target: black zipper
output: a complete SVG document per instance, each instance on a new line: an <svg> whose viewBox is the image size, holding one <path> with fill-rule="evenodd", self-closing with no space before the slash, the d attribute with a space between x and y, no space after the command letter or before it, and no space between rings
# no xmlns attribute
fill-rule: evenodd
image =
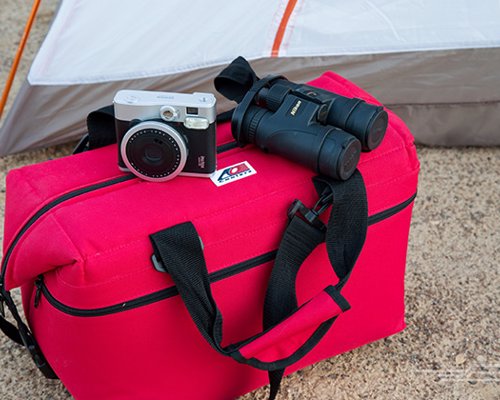
<svg viewBox="0 0 500 400"><path fill-rule="evenodd" d="M392 215L396 214L404 209L408 206L415 200L417 193L414 193L412 196L403 202L396 205L390 208L380 212L368 217L368 225L376 224L377 223L392 216Z"/></svg>
<svg viewBox="0 0 500 400"><path fill-rule="evenodd" d="M35 295L35 308L39 304L40 298L42 293L51 305L58 310L67 314L80 317L97 317L129 310L147 305L173 297L179 294L175 286L164 289L130 300L106 307L90 309L77 308L68 306L56 299L50 292L44 283L43 276L40 276L35 283L37 289ZM278 250L275 250L209 274L209 279L211 283L219 281L262 265L275 259ZM368 217L368 225L372 225L382 221L396 214L404 209L412 203L416 197L416 193L410 197L410 198L399 204L388 209Z"/></svg>
<svg viewBox="0 0 500 400"><path fill-rule="evenodd" d="M42 275L34 282L37 288L35 296L35 301L39 303L42 292L50 304L60 311L70 315L82 317L97 317L124 311L148 305L178 295L177 287L173 286L130 300L126 301L110 306L100 308L88 309L81 309L68 306L62 303L52 295L44 283ZM275 259L277 251L271 251L264 254L242 262L233 265L216 272L209 274L209 279L211 283L217 282L226 278L246 271L271 261Z"/></svg>
<svg viewBox="0 0 500 400"><path fill-rule="evenodd" d="M66 201L87 193L123 182L131 180L136 178L136 176L129 174L98 183L90 185L86 187L69 192L48 203L36 212L25 224L17 234L7 250L1 264L0 279L0 289L2 288L5 280L5 275L7 266L13 251L19 241L24 234L38 219L53 208ZM237 143L235 141L226 143L217 147L217 154L218 154L228 151L237 147Z"/></svg>
<svg viewBox="0 0 500 400"><path fill-rule="evenodd" d="M66 201L84 194L106 187L137 178L133 175L126 175L120 177L105 181L72 191L67 193L48 203L36 212L25 224L17 234L7 250L3 259L2 264L0 278L0 287L3 286L7 266L13 251L20 239L33 224L46 213L58 205Z"/></svg>
<svg viewBox="0 0 500 400"><path fill-rule="evenodd" d="M42 292L53 307L68 314L78 316L100 316L123 311L149 304L172 297L178 294L177 290L174 286L122 303L101 308L91 309L80 309L64 305L53 296L43 282L43 275L35 281L36 288L35 299L35 308L39 305ZM66 201L87 193L137 178L130 174L87 186L67 193L48 203L36 212L25 224L17 234L9 246L2 261L0 276L0 288L2 291L8 263L15 247L21 238L36 221L53 208ZM209 275L210 281L215 282L258 266L274 259L278 250L275 250L242 262L213 273ZM405 201L395 206L369 217L368 225L379 222L395 214L411 204L416 197L416 193ZM217 147L217 154L237 148L236 142L230 142Z"/></svg>

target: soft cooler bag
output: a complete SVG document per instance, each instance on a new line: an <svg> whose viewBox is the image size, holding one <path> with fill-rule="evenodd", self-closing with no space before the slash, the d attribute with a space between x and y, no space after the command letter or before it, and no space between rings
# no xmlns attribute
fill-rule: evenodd
<svg viewBox="0 0 500 400"><path fill-rule="evenodd" d="M218 169L241 178L219 187L209 179L178 177L165 183L150 183L118 171L115 145L11 171L8 175L3 259L1 273L1 302L8 306L16 322L15 326L2 317L0 328L13 339L25 345L46 377L58 377L76 399L232 399L271 382L273 398L284 370L285 375L318 361L399 332L404 328L404 272L411 212L416 193L419 165L411 134L401 120L389 110L389 125L383 144L373 152L362 154L358 169L351 179L343 183L315 176L310 170L252 147L233 147L229 124L218 126ZM351 97L359 97L374 104L378 102L355 85L328 71L310 84ZM30 328L22 322L8 290L21 286L25 314Z"/></svg>

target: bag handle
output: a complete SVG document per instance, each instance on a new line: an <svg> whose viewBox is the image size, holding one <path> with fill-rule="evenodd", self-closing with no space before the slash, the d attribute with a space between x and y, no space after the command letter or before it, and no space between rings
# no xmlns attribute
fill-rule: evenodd
<svg viewBox="0 0 500 400"><path fill-rule="evenodd" d="M314 184L321 198L317 205L320 209L310 210L301 204L291 210L291 219L280 244L268 285L264 309L264 331L242 341L222 347L223 318L212 294L200 238L192 222L183 223L150 235L155 257L169 272L187 309L201 334L215 350L240 362L270 372L271 390L271 399L275 398L284 369L307 355L328 331L338 315L350 307L339 291L346 283L361 250L366 236L367 222L367 208L365 187L360 173L356 171L352 178L346 181L334 181L324 177L314 178ZM299 307L297 303L295 280L302 264L317 246L326 240L328 256L340 281L334 286L328 286L309 301ZM313 330L305 342L295 348L291 355L280 357L283 353L289 354L287 347L292 338L300 332ZM326 228L317 216L333 203L332 211ZM286 346L281 350L280 345Z"/></svg>

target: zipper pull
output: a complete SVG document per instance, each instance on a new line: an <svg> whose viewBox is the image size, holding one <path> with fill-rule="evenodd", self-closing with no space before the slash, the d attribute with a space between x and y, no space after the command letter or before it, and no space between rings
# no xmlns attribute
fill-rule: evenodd
<svg viewBox="0 0 500 400"><path fill-rule="evenodd" d="M39 305L41 297L42 292L43 278L41 275L40 277L35 280L35 285L37 289L36 290L34 302L34 306L36 309Z"/></svg>

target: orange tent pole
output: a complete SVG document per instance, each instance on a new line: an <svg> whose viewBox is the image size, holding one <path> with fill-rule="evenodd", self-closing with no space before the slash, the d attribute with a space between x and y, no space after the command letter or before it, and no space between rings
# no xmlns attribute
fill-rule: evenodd
<svg viewBox="0 0 500 400"><path fill-rule="evenodd" d="M7 101L7 99L10 91L16 74L19 63L21 58L31 29L39 7L41 0L34 0L34 2L28 19L20 42L7 79L0 101L0 119L2 115Z"/></svg>

